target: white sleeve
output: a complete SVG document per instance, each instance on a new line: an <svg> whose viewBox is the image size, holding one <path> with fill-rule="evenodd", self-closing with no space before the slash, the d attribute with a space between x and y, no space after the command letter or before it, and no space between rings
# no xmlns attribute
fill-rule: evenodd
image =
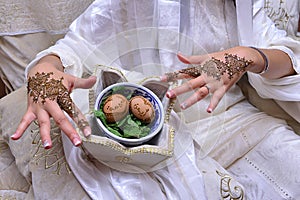
<svg viewBox="0 0 300 200"><path fill-rule="evenodd" d="M94 72L95 66L99 64L129 69L129 70L136 66L142 67L145 72L151 71L152 72L156 69L147 67L147 63L158 63L165 66L175 66L174 63L177 62L176 55L170 52L179 49L178 34L180 22L181 1L167 1L163 0L143 1L105 0L95 0L84 13L71 24L70 30L64 38L58 41L58 43L42 52L30 64L27 69L35 65L38 60L42 57L49 54L55 54L60 57L66 72L77 76L81 76L83 72Z"/></svg>
<svg viewBox="0 0 300 200"><path fill-rule="evenodd" d="M271 80L264 78L258 74L248 73L250 83L256 90L261 97L266 98L271 98L276 100L285 101L300 101L300 95L299 91L300 85L300 41L294 39L288 36L286 31L278 29L275 24L268 16L264 8L264 0L256 0L253 6L253 45L260 48L279 49L283 51L289 55L291 59L294 68L297 73L296 75L281 78L275 80ZM300 3L296 0L291 0L289 3Z"/></svg>
<svg viewBox="0 0 300 200"><path fill-rule="evenodd" d="M85 62L87 59L93 52L99 42L97 38L108 38L111 34L112 29L107 26L111 26L112 22L112 18L109 14L110 8L113 4L109 1L97 0L88 7L86 11L75 20L71 25L68 32L64 38L60 40L53 46L39 53L29 64L26 69L26 75L31 67L32 67L43 57L50 54L54 54L60 57L62 63L65 69L65 72L76 76L81 76L84 71L90 71L89 66ZM94 28L96 27L101 27L101 31ZM94 23L98 23L98 26L94 26L93 27ZM97 31L97 34L94 32ZM96 34L96 38L94 37Z"/></svg>

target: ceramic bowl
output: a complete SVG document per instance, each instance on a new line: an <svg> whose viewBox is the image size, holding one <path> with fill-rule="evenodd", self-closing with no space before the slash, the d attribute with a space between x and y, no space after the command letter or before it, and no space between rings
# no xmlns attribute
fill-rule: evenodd
<svg viewBox="0 0 300 200"><path fill-rule="evenodd" d="M97 123L101 131L108 137L122 144L127 145L137 145L145 143L150 140L160 132L163 126L164 122L164 111L163 106L161 101L152 91L145 87L141 85L136 84L127 82L123 82L121 83L117 83L109 86L100 92L96 99L94 109L99 110L102 102L110 95L114 94L115 88L123 88L117 92L126 96L131 94L131 97L138 96L142 96L150 101L154 108L155 116L151 123L149 124L150 132L146 136L139 138L124 138L116 135L109 131L105 125L97 116L96 119Z"/></svg>

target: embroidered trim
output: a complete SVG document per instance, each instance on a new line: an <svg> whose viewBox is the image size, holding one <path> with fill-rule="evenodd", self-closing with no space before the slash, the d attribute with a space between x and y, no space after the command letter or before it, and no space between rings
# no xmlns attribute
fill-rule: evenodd
<svg viewBox="0 0 300 200"><path fill-rule="evenodd" d="M277 9L274 7L276 6L271 4L275 4L271 2L273 1L267 0L265 2L264 9L265 9L267 13L269 18L276 24L274 25L280 29L287 29L287 25L291 17L287 12L285 8L284 7L286 4L284 0L280 0L279 3L279 5Z"/></svg>
<svg viewBox="0 0 300 200"><path fill-rule="evenodd" d="M18 199L14 196L9 194L3 194L5 195L0 195L0 200L16 200Z"/></svg>
<svg viewBox="0 0 300 200"><path fill-rule="evenodd" d="M51 137L52 143L53 145L51 149L45 150L42 143L40 136L39 125L38 127L35 121L35 127L31 131L33 138L32 144L37 146L35 151L33 154L33 161L38 165L42 162L44 162L44 166L45 170L49 170L52 169L54 174L60 175L64 167L68 174L72 173L70 168L65 158L62 142L61 132L59 128L55 125L53 121L52 120L51 127Z"/></svg>
<svg viewBox="0 0 300 200"><path fill-rule="evenodd" d="M216 173L221 177L220 184L220 193L222 200L243 200L244 198L244 192L241 186L237 185L233 185L231 181L234 179L230 176L226 174L221 173L220 171L216 170Z"/></svg>
<svg viewBox="0 0 300 200"><path fill-rule="evenodd" d="M253 162L249 159L250 158L245 157L245 160L260 173L264 177L275 186L278 190L284 194L286 198L291 199L293 199L291 195L289 195L287 191L286 191L280 186L279 185L272 177L261 169Z"/></svg>

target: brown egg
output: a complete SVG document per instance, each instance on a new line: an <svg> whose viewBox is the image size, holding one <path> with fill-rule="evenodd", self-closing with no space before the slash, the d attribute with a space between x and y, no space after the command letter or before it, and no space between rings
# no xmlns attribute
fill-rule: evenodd
<svg viewBox="0 0 300 200"><path fill-rule="evenodd" d="M129 109L132 114L138 119L146 123L149 123L154 119L155 113L153 106L148 99L147 99L142 96L136 96L132 98L131 98L129 102Z"/></svg>
<svg viewBox="0 0 300 200"><path fill-rule="evenodd" d="M125 117L128 113L129 108L129 102L126 97L120 94L114 94L110 96L105 100L103 108L103 111L106 117L107 122L109 123L113 123L119 121Z"/></svg>

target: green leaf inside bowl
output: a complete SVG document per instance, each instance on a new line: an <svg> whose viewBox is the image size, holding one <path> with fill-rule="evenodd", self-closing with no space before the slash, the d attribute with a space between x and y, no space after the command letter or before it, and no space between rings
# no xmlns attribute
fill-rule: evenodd
<svg viewBox="0 0 300 200"><path fill-rule="evenodd" d="M140 121L139 119L135 118L132 114L128 114L126 117L121 120L114 123L107 123L105 115L102 109L104 105L105 99L103 99L100 105L100 109L98 110L94 110L94 113L95 117L99 118L106 128L112 133L120 137L125 138L140 138L144 137L149 134L150 130L149 124L145 124ZM118 93L122 94L121 91L125 88L121 86L122 87L117 87L113 88L113 93ZM132 94L127 94L126 98L129 100L131 98Z"/></svg>

